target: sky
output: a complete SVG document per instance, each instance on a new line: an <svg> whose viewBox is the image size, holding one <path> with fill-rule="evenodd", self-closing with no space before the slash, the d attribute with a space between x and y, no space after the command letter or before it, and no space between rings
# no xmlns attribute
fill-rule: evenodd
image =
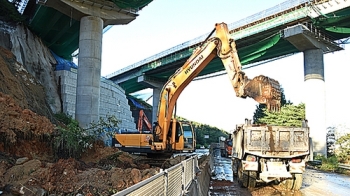
<svg viewBox="0 0 350 196"><path fill-rule="evenodd" d="M283 0L258 1L254 0L237 1L231 0L178 0L174 1L166 0L154 0L140 11L138 18L126 25L115 25L103 35L101 76L106 76L125 67L180 44L210 32L215 27L215 23L224 22L228 24L235 22L284 2ZM251 119L258 103L249 98L245 99L236 97L227 75L223 75L203 80L193 81L187 86L180 96L177 103L177 115L194 121L214 126L229 132L233 130L237 124L243 123L245 118ZM349 60L350 56L349 45L345 45L345 50L324 55L326 98L326 126L344 125L350 127L346 112L350 110L345 84L349 82ZM270 77L279 81L283 88L286 98L295 104L302 103L304 99L303 94L303 85L304 81L303 70L303 53L297 54L244 70L248 77L252 78L261 74Z"/></svg>

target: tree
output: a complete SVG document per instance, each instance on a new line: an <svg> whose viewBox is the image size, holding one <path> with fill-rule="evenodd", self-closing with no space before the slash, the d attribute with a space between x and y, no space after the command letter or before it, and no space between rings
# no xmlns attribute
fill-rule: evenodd
<svg viewBox="0 0 350 196"><path fill-rule="evenodd" d="M199 123L194 121L191 121L191 123L196 133L196 139L197 147L203 146L207 147L209 145L213 143L218 143L219 136L220 137L228 137L228 133L216 127L211 126L206 124ZM190 121L182 117L177 116L178 119L181 120ZM205 135L209 135L209 138L205 138Z"/></svg>
<svg viewBox="0 0 350 196"><path fill-rule="evenodd" d="M266 109L266 105L264 104L258 104L256 107L256 109L253 116L253 123L255 124L257 124L262 123L258 120L264 118L267 114L265 113ZM281 106L283 106L287 104L292 104L291 102L286 100L285 97L284 90L281 86Z"/></svg>
<svg viewBox="0 0 350 196"><path fill-rule="evenodd" d="M305 118L305 104L302 103L298 105L293 105L290 101L286 101L283 88L281 88L281 110L278 112L273 112L267 111L266 106L261 104L258 105L254 113L253 119L253 123L256 124L267 124L271 125L290 126L301 126L302 122Z"/></svg>
<svg viewBox="0 0 350 196"><path fill-rule="evenodd" d="M339 149L337 155L341 162L346 162L346 164L349 160L350 150L350 135L349 133L340 137L336 142L337 145L339 145Z"/></svg>

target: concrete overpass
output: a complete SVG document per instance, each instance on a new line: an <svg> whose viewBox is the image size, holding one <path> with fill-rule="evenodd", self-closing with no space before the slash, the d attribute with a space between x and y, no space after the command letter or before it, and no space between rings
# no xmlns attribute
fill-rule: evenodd
<svg viewBox="0 0 350 196"><path fill-rule="evenodd" d="M314 140L315 151L326 155L326 136L325 113L324 107L325 103L324 80L323 54L340 50L342 50L342 41L350 36L350 2L346 0L316 0L312 1L306 0L288 0L276 6L229 25L230 34L236 41L238 51L243 67L246 68L253 64L273 59L300 52L304 52L304 72L305 84L309 90L306 97L310 98L306 101L306 116L310 123L311 130L311 135ZM177 69L183 65L196 47L200 46L208 34L206 34L195 39L181 44L141 61L120 70L107 76L110 79L121 86L127 93L132 93L147 88L153 88L153 119L156 119L156 110L159 98L159 93L163 84ZM223 66L220 59L216 57L198 76L203 77L213 74L217 74L224 70Z"/></svg>

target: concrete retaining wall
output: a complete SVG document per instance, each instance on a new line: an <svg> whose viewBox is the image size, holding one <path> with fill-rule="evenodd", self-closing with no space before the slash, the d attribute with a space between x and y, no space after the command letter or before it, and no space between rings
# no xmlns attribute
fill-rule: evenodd
<svg viewBox="0 0 350 196"><path fill-rule="evenodd" d="M199 165L199 169L201 170L200 174L192 181L192 183L187 190L188 192L185 194L189 196L195 195L198 196L208 196L209 188L210 184L213 158L212 157L212 149L210 149L209 154L203 162L199 161L200 162L202 162Z"/></svg>
<svg viewBox="0 0 350 196"><path fill-rule="evenodd" d="M103 78L101 79L99 116L103 118L107 116L113 115L121 121L118 128L127 129L136 129L136 125L128 104L128 101L126 97L125 92L121 87L109 80ZM73 68L69 70L56 70L55 73L56 82L57 82L60 94L62 105L62 112L69 115L75 119L76 90L77 80L77 70Z"/></svg>

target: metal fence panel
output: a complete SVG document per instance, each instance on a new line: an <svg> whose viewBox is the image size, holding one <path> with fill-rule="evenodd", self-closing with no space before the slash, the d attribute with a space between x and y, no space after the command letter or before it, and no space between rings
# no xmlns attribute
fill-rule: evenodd
<svg viewBox="0 0 350 196"><path fill-rule="evenodd" d="M184 162L184 184L185 188L189 188L188 187L190 184L195 175L194 167L195 159L190 159Z"/></svg>
<svg viewBox="0 0 350 196"><path fill-rule="evenodd" d="M154 196L166 195L166 177L165 172L162 172L152 177L134 185L116 194L112 195L113 196L126 196L124 195L133 196L137 196L156 195Z"/></svg>
<svg viewBox="0 0 350 196"><path fill-rule="evenodd" d="M132 186L116 194L111 196L123 196L127 195L134 196L147 196L149 195L160 196L164 195L169 196L179 196L183 194L191 184L196 175L195 167L198 166L198 159L197 155L185 160L178 164L168 169L163 171L156 175Z"/></svg>
<svg viewBox="0 0 350 196"><path fill-rule="evenodd" d="M166 195L173 196L177 196L182 195L182 170L183 172L182 164L180 163L167 170L166 170L168 174L167 193Z"/></svg>

